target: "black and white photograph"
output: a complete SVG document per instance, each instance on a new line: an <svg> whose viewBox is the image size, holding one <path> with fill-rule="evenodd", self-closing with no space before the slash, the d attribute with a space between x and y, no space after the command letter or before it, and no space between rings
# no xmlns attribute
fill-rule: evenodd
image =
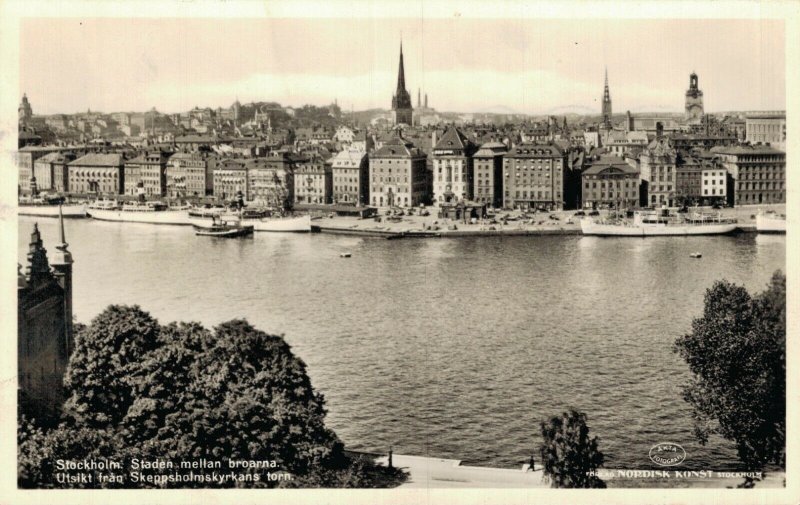
<svg viewBox="0 0 800 505"><path fill-rule="evenodd" d="M426 503L711 503L798 503L797 453L786 448L796 436L797 366L795 300L796 210L796 149L798 1L677 3L507 2L228 2L125 2L3 3L2 140L3 362L3 503Z"/></svg>

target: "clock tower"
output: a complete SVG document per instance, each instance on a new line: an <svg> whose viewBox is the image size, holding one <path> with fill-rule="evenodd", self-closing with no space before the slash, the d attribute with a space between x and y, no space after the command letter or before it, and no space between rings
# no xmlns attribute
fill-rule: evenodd
<svg viewBox="0 0 800 505"><path fill-rule="evenodd" d="M698 86L698 78L697 74L693 72L690 76L690 85L685 95L685 118L688 120L701 120L704 114L703 101L703 93Z"/></svg>

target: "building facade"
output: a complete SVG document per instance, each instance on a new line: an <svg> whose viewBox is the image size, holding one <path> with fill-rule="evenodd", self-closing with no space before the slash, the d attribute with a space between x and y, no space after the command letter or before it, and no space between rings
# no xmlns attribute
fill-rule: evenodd
<svg viewBox="0 0 800 505"><path fill-rule="evenodd" d="M566 168L566 156L555 144L520 144L509 151L503 159L503 206L507 208L559 210L563 209L564 172Z"/></svg>
<svg viewBox="0 0 800 505"><path fill-rule="evenodd" d="M589 167L584 170L581 176L582 184L582 197L583 207L592 209L603 208L625 208L638 206L640 199L639 188L640 184L639 171L621 158L613 155L605 155L591 161Z"/></svg>
<svg viewBox="0 0 800 505"><path fill-rule="evenodd" d="M166 168L166 195L171 198L200 197L213 194L213 173L218 157L204 153L176 153L169 158Z"/></svg>
<svg viewBox="0 0 800 505"><path fill-rule="evenodd" d="M473 155L478 148L456 127L450 126L432 149L433 173L433 198L434 204L454 203L473 199Z"/></svg>
<svg viewBox="0 0 800 505"><path fill-rule="evenodd" d="M365 151L343 150L331 159L331 164L333 191L332 202L338 204L369 205L369 157Z"/></svg>
<svg viewBox="0 0 800 505"><path fill-rule="evenodd" d="M712 149L712 153L716 154L724 167L731 176L734 187L733 198L735 205L752 205L778 203L786 203L786 153L770 146L749 146L745 145L717 148Z"/></svg>
<svg viewBox="0 0 800 505"><path fill-rule="evenodd" d="M125 186L124 158L122 154L90 153L73 161L68 164L68 184L70 193L105 195L111 196L123 194Z"/></svg>
<svg viewBox="0 0 800 505"><path fill-rule="evenodd" d="M318 204L330 204L332 200L332 175L331 166L321 158L317 157L313 157L298 162L295 168L295 203Z"/></svg>
<svg viewBox="0 0 800 505"><path fill-rule="evenodd" d="M428 155L398 134L386 141L369 159L370 192L371 204L378 207L411 207L430 202L431 191L429 174L426 165Z"/></svg>
<svg viewBox="0 0 800 505"><path fill-rule="evenodd" d="M246 201L250 201L246 162L241 159L225 159L216 165L213 171L213 194L215 198L225 201L235 200L240 191Z"/></svg>
<svg viewBox="0 0 800 505"><path fill-rule="evenodd" d="M291 208L294 202L295 194L295 172L298 160L282 153L275 153L265 158L257 158L247 161L247 179L249 199L259 205L282 211Z"/></svg>
<svg viewBox="0 0 800 505"><path fill-rule="evenodd" d="M66 165L75 159L75 155L72 153L53 152L38 159L34 162L34 167L33 174L36 178L38 190L44 190L62 192L68 192L68 172Z"/></svg>
<svg viewBox="0 0 800 505"><path fill-rule="evenodd" d="M753 144L762 143L786 151L786 115L785 111L776 111L774 112L765 112L753 113L746 115L745 124L745 140Z"/></svg>
<svg viewBox="0 0 800 505"><path fill-rule="evenodd" d="M675 183L676 205L692 205L699 204L702 199L702 183L703 163L700 159L689 156L684 156L679 158L676 167L676 179Z"/></svg>
<svg viewBox="0 0 800 505"><path fill-rule="evenodd" d="M124 194L135 196L139 195L139 182L145 195L153 197L165 196L167 193L166 171L169 154L159 151L145 153L125 163L124 168L125 175L124 188Z"/></svg>
<svg viewBox="0 0 800 505"><path fill-rule="evenodd" d="M676 190L675 186L676 176L677 152L672 146L668 138L663 137L653 141L642 152L639 157L640 165L640 176L646 189L643 203L648 206L658 207L675 205L676 199Z"/></svg>
<svg viewBox="0 0 800 505"><path fill-rule="evenodd" d="M485 204L488 206L498 208L503 206L503 159L507 151L506 145L498 142L489 142L480 146L479 150L473 155L474 172L473 195L472 199L476 202Z"/></svg>
<svg viewBox="0 0 800 505"><path fill-rule="evenodd" d="M727 172L722 165L711 163L705 163L701 169L702 199L703 203L710 204L724 204L727 199Z"/></svg>

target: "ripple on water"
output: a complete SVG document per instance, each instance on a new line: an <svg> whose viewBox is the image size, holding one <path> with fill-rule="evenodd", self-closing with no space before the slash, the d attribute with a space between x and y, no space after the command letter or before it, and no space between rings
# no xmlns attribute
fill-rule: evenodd
<svg viewBox="0 0 800 505"><path fill-rule="evenodd" d="M77 220L65 222L67 235L75 261L75 314L86 323L109 303L137 303L162 321L197 320L209 326L240 316L266 331L283 335L306 364L314 385L327 397L328 423L353 449L419 454L460 459L472 464L510 466L524 463L539 438L539 421L573 406L587 413L592 433L599 436L609 467L650 467L647 454L651 445L666 441L680 443L687 451L687 468L732 466L736 458L730 443L714 438L705 448L692 440L691 411L680 397L680 386L687 377L686 367L672 351L674 339L690 330L691 319L701 313L704 290L721 277L759 291L765 286L774 270L785 267L785 237L754 236L665 238L621 240L586 237L524 237L392 241L322 235L257 234L252 239L231 241L205 240L184 227L154 227ZM20 218L19 258L24 261L32 220ZM46 247L52 248L57 236L55 220L39 220ZM703 261L688 261L689 251L703 251ZM354 255L348 260L338 258L345 249Z"/></svg>

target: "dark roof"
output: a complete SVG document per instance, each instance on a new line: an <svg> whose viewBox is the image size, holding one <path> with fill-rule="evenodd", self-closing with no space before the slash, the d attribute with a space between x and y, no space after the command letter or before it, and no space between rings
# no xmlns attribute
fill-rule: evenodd
<svg viewBox="0 0 800 505"><path fill-rule="evenodd" d="M434 149L466 149L474 144L457 128L451 125L445 132L437 143Z"/></svg>
<svg viewBox="0 0 800 505"><path fill-rule="evenodd" d="M122 165L124 161L123 155L118 153L90 153L71 162L69 165L74 166L109 166L118 167Z"/></svg>
<svg viewBox="0 0 800 505"><path fill-rule="evenodd" d="M424 152L418 148L411 142L397 135L396 134L383 144L383 146L374 153L374 158L389 157L420 157L425 156Z"/></svg>
<svg viewBox="0 0 800 505"><path fill-rule="evenodd" d="M508 153L507 157L512 158L528 158L551 157L559 157L563 156L563 153L559 147L553 144L540 144L524 143L515 147Z"/></svg>
<svg viewBox="0 0 800 505"><path fill-rule="evenodd" d="M582 173L587 174L597 174L610 168L616 169L628 174L634 174L639 173L639 171L617 156L610 155L600 156L599 160L590 160L591 165Z"/></svg>

